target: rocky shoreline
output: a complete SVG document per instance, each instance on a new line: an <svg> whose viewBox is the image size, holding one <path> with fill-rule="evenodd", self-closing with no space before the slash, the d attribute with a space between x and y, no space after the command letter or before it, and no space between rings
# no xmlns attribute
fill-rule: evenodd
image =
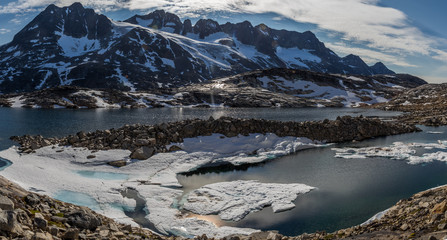
<svg viewBox="0 0 447 240"><path fill-rule="evenodd" d="M17 185L0 176L0 239L34 239L38 240L67 239L168 239L186 239L181 237L169 237L157 235L147 229L117 223L111 219L96 213L88 208L62 202L43 195L28 192ZM428 190L418 193L407 199L403 199L387 210L380 218L371 220L364 224L341 230L331 233L319 232L291 237L281 235L274 231L252 233L248 236L238 235L231 235L222 239L241 240L265 239L270 240L305 240L316 239L320 240L335 239L425 239L433 240L442 239L447 235L447 185L437 188ZM213 239L203 235L193 238L199 240Z"/></svg>
<svg viewBox="0 0 447 240"><path fill-rule="evenodd" d="M82 132L62 138L45 138L41 136L14 136L10 138L21 145L20 150L24 153L30 153L39 148L51 145L56 145L80 147L95 151L99 150L122 149L130 150L132 153L130 157L134 159L144 160L156 153L181 150L175 143L182 143L184 138L192 138L200 136L208 136L214 134L222 134L228 137L235 137L239 135L247 136L252 133L273 133L280 137L290 136L295 137L304 137L315 140L335 143L349 141L359 141L370 138L420 131L413 125L404 124L397 122L386 122L376 118L371 118L346 116L331 120L298 122L286 122L257 119L240 119L225 117L215 119L211 117L207 120L197 119L153 125L126 125L121 128L91 132ZM113 163L119 166L126 163ZM88 157L95 158L94 154Z"/></svg>
<svg viewBox="0 0 447 240"><path fill-rule="evenodd" d="M31 193L17 185L0 176L0 239L20 239L49 240L64 239L68 240L83 239L164 239L147 229L120 224L111 219L96 213L88 208L78 206L53 199L47 196Z"/></svg>

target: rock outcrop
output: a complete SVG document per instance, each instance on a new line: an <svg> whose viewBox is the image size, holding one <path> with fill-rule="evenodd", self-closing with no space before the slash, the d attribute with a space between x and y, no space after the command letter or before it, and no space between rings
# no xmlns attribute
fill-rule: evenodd
<svg viewBox="0 0 447 240"><path fill-rule="evenodd" d="M132 151L131 157L138 159L146 159L158 152L168 152L167 145L183 142L183 139L210 135L214 133L222 134L228 137L234 137L238 135L247 135L251 133L273 133L281 137L285 136L304 137L314 140L330 142L342 142L355 140L359 141L370 138L414 132L419 130L415 126L394 122L385 122L375 118L353 117L345 116L332 120L301 122L286 122L257 119L238 119L226 117L204 120L198 119L152 125L126 125L120 128L93 132L82 132L62 138L45 138L41 136L15 136L10 138L21 145L20 149L25 153L29 153L36 149L50 145L69 145L75 147L83 147L93 150L126 149Z"/></svg>
<svg viewBox="0 0 447 240"><path fill-rule="evenodd" d="M390 100L389 102L377 104L370 107L386 110L399 111L405 112L405 114L398 117L399 120L413 124L418 124L430 126L436 126L447 125L447 103L446 99L447 93L447 84L426 84L406 91Z"/></svg>

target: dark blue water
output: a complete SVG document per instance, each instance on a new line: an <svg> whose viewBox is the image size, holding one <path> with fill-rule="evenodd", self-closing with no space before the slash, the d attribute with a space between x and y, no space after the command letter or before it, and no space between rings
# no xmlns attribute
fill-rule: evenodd
<svg viewBox="0 0 447 240"><path fill-rule="evenodd" d="M292 235L323 230L332 231L361 223L376 213L389 207L400 199L408 197L419 191L447 183L447 164L438 162L422 165L409 165L402 161L379 158L359 159L344 159L334 158L334 152L329 148L310 149L241 171L231 170L226 172L198 174L191 176L178 176L186 192L209 183L242 179L278 183L304 183L319 189L297 198L294 210L273 214L270 208L249 215L238 223L226 223L233 226L250 227L266 230L279 230L282 234ZM0 108L0 150L10 147L13 143L8 138L13 135L38 134L48 137L73 134L79 131L92 131L97 129L118 128L125 124L141 123L150 124L194 118L202 118L226 116L246 118L261 118L286 121L292 120L296 121L334 119L339 115L390 116L397 113L357 109L331 109L327 108L311 109L197 109L186 108L168 109L109 110L105 109L93 110L80 110L58 109L53 110L37 109L18 109ZM354 146L386 146L396 141L417 142L434 142L439 139L447 139L447 134L430 134L423 132L375 139L357 143L340 144L333 147ZM447 128L424 128L425 132L429 130L447 132ZM0 171L6 162L0 159Z"/></svg>
<svg viewBox="0 0 447 240"><path fill-rule="evenodd" d="M250 214L242 221L235 223L226 223L231 226L248 227L266 230L278 230L281 234L292 235L297 235L305 232L326 231L330 232L362 223L375 214L390 207L400 199L407 198L417 192L441 185L447 184L447 164L442 162L435 162L422 165L410 165L403 161L394 160L383 158L349 159L335 158L332 147L350 147L387 146L396 141L409 142L435 142L439 139L447 139L447 127L437 128L429 128L423 127L424 132L379 138L356 143L337 144L327 148L311 149L278 159L259 166L251 167L244 171L231 171L216 173L207 173L190 176L177 176L187 192L207 184L224 181L243 180L258 180L262 182L283 183L302 183L319 188L318 189L300 197L295 201L296 207L290 211L274 214L270 207L260 212ZM443 131L443 134L430 134L426 131Z"/></svg>

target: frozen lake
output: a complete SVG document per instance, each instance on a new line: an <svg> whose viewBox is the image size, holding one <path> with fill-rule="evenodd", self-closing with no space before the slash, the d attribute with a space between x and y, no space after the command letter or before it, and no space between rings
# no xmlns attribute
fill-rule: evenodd
<svg viewBox="0 0 447 240"><path fill-rule="evenodd" d="M212 183L240 180L256 180L266 183L303 183L318 189L297 198L294 210L273 214L271 207L251 214L239 222L221 222L221 224L240 227L247 227L265 230L279 230L281 234L292 235L320 230L331 231L362 223L375 214L391 206L400 199L408 197L419 191L447 183L447 166L443 161L416 165L410 165L404 160L393 160L388 158L372 157L360 159L335 158L335 152L331 148L383 146L388 146L397 141L409 143L413 142L432 143L442 140L447 140L447 128L423 128L424 132L374 139L358 143L345 143L322 148L309 149L262 164L237 168L206 169L187 175L177 175L185 193ZM37 134L45 136L63 136L81 131L92 131L98 129L116 128L126 124L140 123L151 124L193 118L202 118L226 116L246 118L261 118L286 121L296 121L332 119L342 115L356 115L389 117L398 113L374 110L354 109L332 109L328 108L310 109L202 109L180 108L124 110L78 110L58 109L54 110L36 109L16 109L0 108L0 149L6 149L13 144L9 139L10 135ZM95 208L97 203L88 196L71 192L59 192L55 198ZM129 178L126 174L112 173L96 171L81 171L75 173L86 178L110 180L120 180ZM0 159L0 170L10 164Z"/></svg>

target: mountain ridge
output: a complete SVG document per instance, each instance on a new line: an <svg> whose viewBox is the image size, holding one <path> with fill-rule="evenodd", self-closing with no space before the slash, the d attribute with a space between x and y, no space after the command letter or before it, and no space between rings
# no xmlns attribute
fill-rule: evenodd
<svg viewBox="0 0 447 240"><path fill-rule="evenodd" d="M263 24L254 26L249 22L218 24L215 20L205 19L200 20L193 26L189 19L182 22L177 15L158 10L144 16L136 15L123 22L114 21L89 9L84 8L81 3L75 3L70 6L61 8L54 5L50 5L18 33L11 42L0 47L0 92L23 92L64 85L73 85L91 88L109 88L123 90L145 90L163 87L177 87L241 73L258 69L283 68L305 69L320 72L365 75L374 75L376 70L368 66L357 56L351 61L339 57L329 49L310 31L302 33L284 30L274 30ZM380 73L395 74L384 66L379 66Z"/></svg>

